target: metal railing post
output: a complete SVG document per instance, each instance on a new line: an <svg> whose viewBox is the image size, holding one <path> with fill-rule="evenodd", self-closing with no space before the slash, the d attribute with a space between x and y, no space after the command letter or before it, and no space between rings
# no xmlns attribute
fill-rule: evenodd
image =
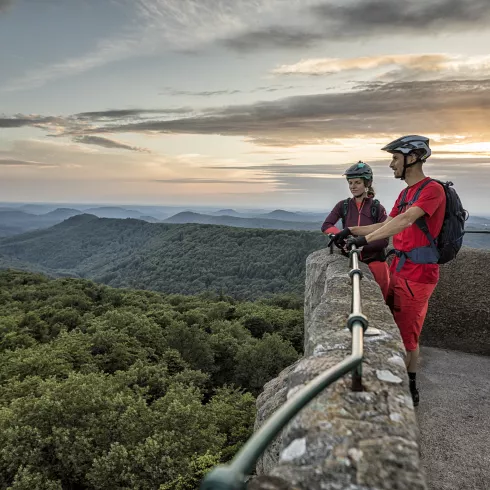
<svg viewBox="0 0 490 490"><path fill-rule="evenodd" d="M360 282L362 278L362 272L359 267L359 256L358 258L359 251L354 245L350 252L351 268L350 275L352 282L352 297L351 316L363 316L362 311L360 287ZM351 387L352 391L363 391L362 380L362 363L360 363L352 370L352 385ZM366 324L367 329L367 319L364 317Z"/></svg>

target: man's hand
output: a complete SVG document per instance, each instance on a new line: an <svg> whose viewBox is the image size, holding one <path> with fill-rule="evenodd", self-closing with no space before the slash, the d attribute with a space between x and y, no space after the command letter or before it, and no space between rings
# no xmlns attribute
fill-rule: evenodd
<svg viewBox="0 0 490 490"><path fill-rule="evenodd" d="M353 236L349 237L345 240L345 245L344 249L349 250L350 250L353 245L354 245L358 248L365 246L368 243L365 236L351 237Z"/></svg>
<svg viewBox="0 0 490 490"><path fill-rule="evenodd" d="M332 237L329 243L329 245L333 242L338 248L343 249L345 245L345 239L352 234L349 228L344 228L343 230L336 234Z"/></svg>

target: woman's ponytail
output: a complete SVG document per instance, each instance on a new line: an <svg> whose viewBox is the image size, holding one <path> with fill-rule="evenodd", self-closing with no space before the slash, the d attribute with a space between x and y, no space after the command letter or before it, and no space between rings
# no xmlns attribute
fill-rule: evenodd
<svg viewBox="0 0 490 490"><path fill-rule="evenodd" d="M369 197L374 198L376 194L374 189L372 185L372 180L368 181L366 181L367 193L367 197Z"/></svg>

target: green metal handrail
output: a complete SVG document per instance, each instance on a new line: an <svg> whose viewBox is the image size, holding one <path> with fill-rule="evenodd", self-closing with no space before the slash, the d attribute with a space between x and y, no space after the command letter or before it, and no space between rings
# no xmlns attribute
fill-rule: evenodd
<svg viewBox="0 0 490 490"><path fill-rule="evenodd" d="M351 259L352 297L352 312L347 321L347 325L352 334L352 353L341 362L316 377L282 405L246 443L236 455L230 464L216 467L205 477L200 486L200 490L245 490L246 486L245 477L252 473L258 459L286 424L306 405L327 387L347 373L352 372L353 376L353 390L358 391L362 388L361 377L362 373L361 369L363 357L363 344L364 332L368 325L366 317L362 314L361 305L360 282L362 275L359 265L358 255L359 251L353 245L350 255Z"/></svg>

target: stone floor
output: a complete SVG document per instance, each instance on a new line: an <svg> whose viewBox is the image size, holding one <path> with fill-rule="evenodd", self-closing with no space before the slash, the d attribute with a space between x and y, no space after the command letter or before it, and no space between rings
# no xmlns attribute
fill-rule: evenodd
<svg viewBox="0 0 490 490"><path fill-rule="evenodd" d="M416 410L420 428L422 460L426 471L429 490L490 490L490 358L471 354L426 347L422 349L422 355L418 378L420 394L420 404Z"/></svg>

